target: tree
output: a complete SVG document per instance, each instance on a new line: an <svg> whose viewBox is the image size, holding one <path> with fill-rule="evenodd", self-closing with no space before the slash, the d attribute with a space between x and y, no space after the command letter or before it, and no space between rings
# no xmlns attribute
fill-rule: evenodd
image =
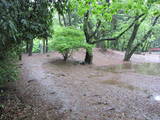
<svg viewBox="0 0 160 120"><path fill-rule="evenodd" d="M67 26L71 26L72 25L71 18L71 3L70 5L71 1L72 0L61 0L59 1L53 1L55 9L56 9L58 13L59 23L61 25ZM62 25L61 18L62 16L63 23Z"/></svg>
<svg viewBox="0 0 160 120"><path fill-rule="evenodd" d="M25 29L25 33L27 28L29 32L30 33L27 33L29 35L25 36L28 41L29 39L29 45L30 43L29 47L30 45L28 52L29 52L29 56L32 55L33 41L34 38L39 38L44 40L43 44L44 48L44 54L46 51L46 44L48 37L50 37L52 33L52 26L53 28L52 24L53 10L52 4L46 0L40 0L32 2L32 4L28 7L30 7L29 10L30 10L29 13L30 15L25 22L25 27L24 31ZM42 17L39 17L40 16ZM33 24L30 24L31 23Z"/></svg>
<svg viewBox="0 0 160 120"><path fill-rule="evenodd" d="M160 16L160 15L159 11L158 11L154 9L152 11L152 7L155 7L151 5L154 3L150 1L148 2L146 2L146 4L141 4L140 8L138 10L140 11L136 11L136 14L140 14L142 15L141 19L140 16L138 21L137 19L137 21L134 25L133 30L128 42L125 55L124 57L124 61L129 61L131 57L138 48L142 45L143 45L144 42L148 40L147 39L151 36L153 28L156 24ZM147 16L153 16L151 17L151 21L152 21L150 26L152 26L149 29L143 36L139 42L133 45L134 42L138 33L138 29L139 30L142 23L143 23ZM155 15L156 15L155 19L154 17ZM145 1L141 2L143 3ZM152 19L154 18L154 20Z"/></svg>
<svg viewBox="0 0 160 120"><path fill-rule="evenodd" d="M137 0L131 0L127 1L123 0L119 1L120 0L115 0L111 2L107 1L108 2L101 0L103 1L98 2L94 0L89 0L85 1L78 1L79 9L80 14L84 14L84 19L83 28L86 38L86 42L89 44L96 44L105 41L116 41L121 37L129 30L133 27L134 27L133 33L129 41L132 41L132 39L135 39L136 35L140 25L138 22L141 21L141 17L143 20L143 17L147 15L151 6L156 3L154 2L156 1L149 0L151 1ZM99 38L97 37L97 33L101 33L100 31L100 27L101 29L103 23L110 23L113 17L113 15L116 15L120 13L122 13L128 15L133 19L131 23L117 34L113 36L106 38L107 34L103 35L99 35L98 34ZM93 55L92 54L88 54L87 50L85 60L86 63L91 64ZM97 22L93 22L96 24L92 25L95 27L91 27L92 22L93 18L93 16L97 16L95 17L99 19L96 19ZM131 43L133 42L129 42L129 44ZM129 45L127 48L130 47ZM127 49L128 50L131 48Z"/></svg>
<svg viewBox="0 0 160 120"><path fill-rule="evenodd" d="M50 28L50 24L52 13L51 3L47 0L36 0L33 2L29 0L2 0L0 3L1 16L0 23L1 27L0 32L1 41L0 39L0 81L6 81L15 79L16 69L15 67L11 67L15 61L14 59L16 55L21 53L21 49L23 42L26 42L31 44L31 45L27 47L32 48L32 40L37 37L46 37L49 35L50 31L49 26Z"/></svg>
<svg viewBox="0 0 160 120"><path fill-rule="evenodd" d="M97 3L97 1L93 0L88 0L86 1L78 1L78 8L80 10L79 13L81 16L82 14L84 15L83 30L86 38L86 42L89 44L95 44L106 41L111 40L109 41L114 41L118 40L121 36L133 26L136 20L132 21L134 22L132 23L120 33L119 34L119 35L113 37L112 35L111 38L103 38L107 35L102 33L104 32L100 32L100 30L99 30L102 24L108 22L108 23L112 20L112 16L118 13L118 11L122 10L125 12L132 9L129 7L133 4L131 2L117 1L111 1L113 2L106 1L102 1ZM92 59L93 57L92 53L89 54L87 50L86 53L85 61L87 64L91 64L92 63ZM97 21L93 23L96 23L93 25L94 27L91 26L92 20L91 22L91 17L92 19L94 15L96 19L95 21ZM101 35L96 35L99 33L101 33ZM77 2L75 2L76 3L77 5Z"/></svg>
<svg viewBox="0 0 160 120"><path fill-rule="evenodd" d="M62 54L64 61L66 61L72 54L74 50L78 50L79 48L83 48L88 49L92 48L92 45L90 45L86 43L85 44L83 32L79 30L72 27L58 27L57 31L55 31L55 33L52 45L54 50L57 51Z"/></svg>

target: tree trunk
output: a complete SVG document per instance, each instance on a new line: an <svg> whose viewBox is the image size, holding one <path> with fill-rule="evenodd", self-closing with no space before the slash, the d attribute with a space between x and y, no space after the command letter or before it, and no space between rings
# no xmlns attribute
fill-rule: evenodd
<svg viewBox="0 0 160 120"><path fill-rule="evenodd" d="M48 53L48 39L46 39L46 53Z"/></svg>
<svg viewBox="0 0 160 120"><path fill-rule="evenodd" d="M45 39L41 40L43 41L43 54L47 53L46 52L46 46Z"/></svg>
<svg viewBox="0 0 160 120"><path fill-rule="evenodd" d="M137 34L140 24L139 25L138 23L134 25L133 31L128 43L125 55L124 60L125 61L129 61L132 55L131 52L132 46Z"/></svg>
<svg viewBox="0 0 160 120"><path fill-rule="evenodd" d="M144 52L146 51L148 44L146 41L143 45L142 43L142 47L141 51Z"/></svg>
<svg viewBox="0 0 160 120"><path fill-rule="evenodd" d="M131 54L128 52L125 53L124 61L130 61L130 59L132 55L133 54Z"/></svg>
<svg viewBox="0 0 160 120"><path fill-rule="evenodd" d="M68 22L70 27L72 25L71 20L71 14L69 9L68 12Z"/></svg>
<svg viewBox="0 0 160 120"><path fill-rule="evenodd" d="M29 41L26 41L26 53L30 52L29 51Z"/></svg>
<svg viewBox="0 0 160 120"><path fill-rule="evenodd" d="M43 46L41 41L39 41L39 51L42 55L43 51Z"/></svg>
<svg viewBox="0 0 160 120"><path fill-rule="evenodd" d="M63 56L63 60L66 62L68 58L69 55L68 54L70 53L66 52Z"/></svg>
<svg viewBox="0 0 160 120"><path fill-rule="evenodd" d="M159 14L154 20L154 22L152 24L152 28L144 35L142 40L140 40L142 41L138 43L135 45L136 46L131 49L133 42L137 34L137 32L141 23L144 21L145 17L143 18L139 24L135 24L134 29L132 33L131 37L128 44L129 47L127 48L128 50L126 52L125 56L124 61L129 61L134 52L138 49L138 47L142 45L148 38L150 35L151 35L153 26L155 26L160 16Z"/></svg>
<svg viewBox="0 0 160 120"><path fill-rule="evenodd" d="M64 25L65 26L66 26L66 22L64 14L62 14Z"/></svg>
<svg viewBox="0 0 160 120"><path fill-rule="evenodd" d="M87 49L86 51L85 62L87 64L92 64L93 59L93 55L91 51L90 53Z"/></svg>
<svg viewBox="0 0 160 120"><path fill-rule="evenodd" d="M58 13L59 22L60 26L62 26L60 14Z"/></svg>
<svg viewBox="0 0 160 120"><path fill-rule="evenodd" d="M32 56L33 43L33 40L30 40L29 44L28 55L28 56Z"/></svg>
<svg viewBox="0 0 160 120"><path fill-rule="evenodd" d="M63 60L66 62L68 57L66 56L65 55Z"/></svg>
<svg viewBox="0 0 160 120"><path fill-rule="evenodd" d="M90 37L88 23L89 15L89 11L88 11L84 14L84 18L83 29L85 35L86 41L89 45L90 43ZM92 53L93 55L92 50L90 51L86 49L85 63L88 64L92 64L93 57Z"/></svg>
<svg viewBox="0 0 160 120"><path fill-rule="evenodd" d="M22 60L22 53L20 52L18 56L20 61Z"/></svg>

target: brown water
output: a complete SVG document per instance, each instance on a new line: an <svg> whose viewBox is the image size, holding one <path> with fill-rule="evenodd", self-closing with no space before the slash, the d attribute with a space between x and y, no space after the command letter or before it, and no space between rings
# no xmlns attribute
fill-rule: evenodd
<svg viewBox="0 0 160 120"><path fill-rule="evenodd" d="M126 64L115 65L117 66L103 67L97 69L107 70L106 71L108 72L117 73L132 72L141 74L145 75L149 75L160 76L160 63L146 63L138 64L124 63Z"/></svg>

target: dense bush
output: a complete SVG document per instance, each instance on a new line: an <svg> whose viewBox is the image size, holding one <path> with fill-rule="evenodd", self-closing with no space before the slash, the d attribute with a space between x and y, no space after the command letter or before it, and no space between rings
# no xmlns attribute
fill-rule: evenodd
<svg viewBox="0 0 160 120"><path fill-rule="evenodd" d="M0 47L0 83L4 83L4 81L9 81L15 79L16 79L16 70L13 64L16 62L15 59L16 55L20 55L21 53L21 46L24 42L25 41L30 41L37 37L45 38L45 39L49 36L50 30L50 26L52 19L51 20L52 14L52 9L48 0L40 0L36 1L26 0L2 0L0 3L1 18L0 19Z"/></svg>
<svg viewBox="0 0 160 120"><path fill-rule="evenodd" d="M0 60L0 85L4 84L5 82L14 81L18 78L18 68L16 64L17 59L18 59L17 55L18 53L18 48L15 48L13 50L13 47L10 51L6 52L4 56L3 55L3 59ZM15 49L16 49L17 49L16 51Z"/></svg>
<svg viewBox="0 0 160 120"><path fill-rule="evenodd" d="M62 54L63 57L65 61L71 56L73 51L76 50L80 49L78 48L83 48L88 49L92 48L92 45L87 44L85 41L84 37L83 32L79 30L72 27L58 27L55 31L53 39L52 46L55 51L57 51Z"/></svg>

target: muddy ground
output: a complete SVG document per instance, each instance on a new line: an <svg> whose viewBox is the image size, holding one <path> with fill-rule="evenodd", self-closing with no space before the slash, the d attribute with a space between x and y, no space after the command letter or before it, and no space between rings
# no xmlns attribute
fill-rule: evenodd
<svg viewBox="0 0 160 120"><path fill-rule="evenodd" d="M100 52L97 48L94 51L94 56L93 65L83 65L79 64L84 58L84 51L76 52L70 60L65 63L61 60L61 56L57 53L49 53L44 55L38 54L34 54L31 58L24 54L23 60L20 64L21 70L21 79L15 83L11 83L7 89L8 95L5 99L5 107L1 111L1 113L7 113L1 115L1 120L160 120L160 73L160 57L157 55L134 55L130 63L124 63L123 60L124 53L110 50L106 52Z"/></svg>

